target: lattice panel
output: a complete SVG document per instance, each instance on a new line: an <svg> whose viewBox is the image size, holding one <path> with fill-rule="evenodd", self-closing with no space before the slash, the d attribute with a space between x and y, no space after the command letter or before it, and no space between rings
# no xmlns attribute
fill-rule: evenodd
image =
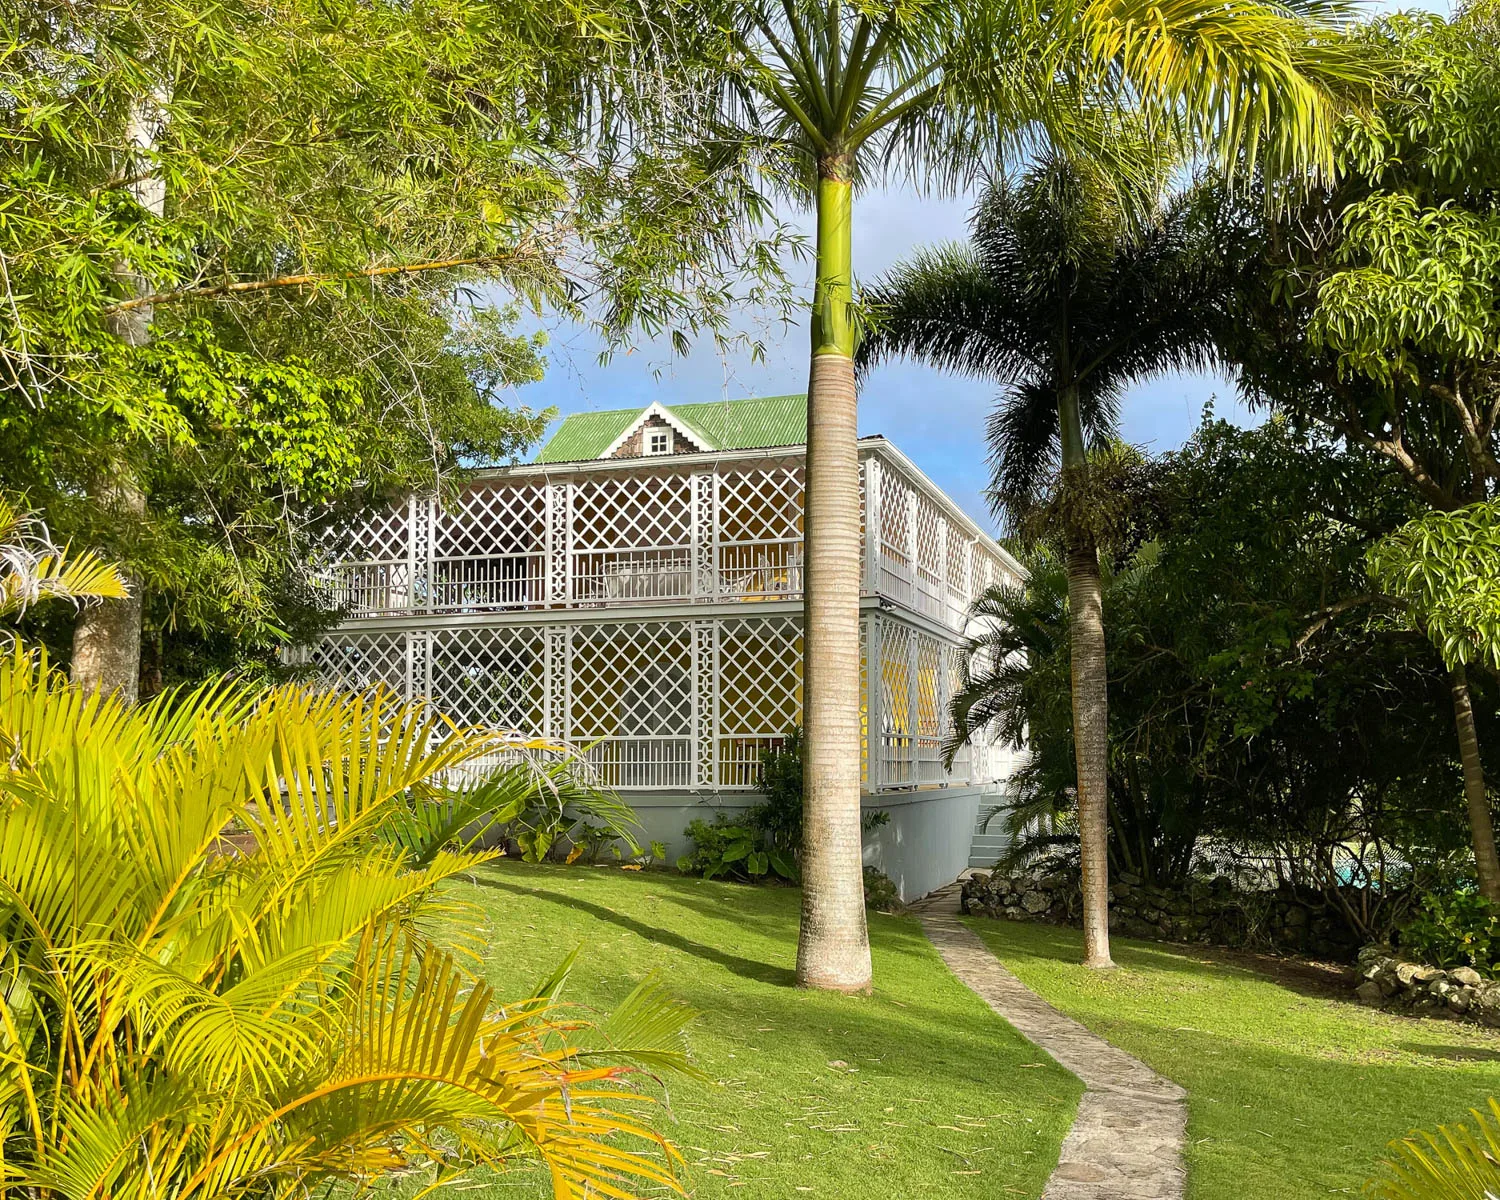
<svg viewBox="0 0 1500 1200"><path fill-rule="evenodd" d="M950 526L948 532L946 552L946 573L947 583L950 590L966 601L972 596L969 587L970 548L972 543L956 529Z"/></svg>
<svg viewBox="0 0 1500 1200"><path fill-rule="evenodd" d="M971 577L973 594L976 598L998 580L994 559L976 542L971 549Z"/></svg>
<svg viewBox="0 0 1500 1200"><path fill-rule="evenodd" d="M512 626L497 628L440 630L432 634L429 671L431 698L443 712L459 723L483 724L537 735L545 732L544 703L546 632L540 627Z"/></svg>
<svg viewBox="0 0 1500 1200"><path fill-rule="evenodd" d="M724 621L719 635L719 729L723 735L748 734L782 735L802 720L802 685L801 680L803 645L800 619L790 618Z"/></svg>
<svg viewBox="0 0 1500 1200"><path fill-rule="evenodd" d="M481 484L464 491L452 505L437 510L433 534L434 554L438 557L540 553L545 545L546 519L546 498L544 485L534 482L523 482L513 485Z"/></svg>
<svg viewBox="0 0 1500 1200"><path fill-rule="evenodd" d="M940 511L925 495L917 494L915 509L915 542L918 566L923 575L931 579L937 580L942 578L945 570L945 543L946 521Z"/></svg>
<svg viewBox="0 0 1500 1200"><path fill-rule="evenodd" d="M329 634L311 652L309 660L316 668L318 677L325 686L353 690L363 690L383 683L403 695L407 694L407 650L405 636L400 633L373 633L369 634Z"/></svg>
<svg viewBox="0 0 1500 1200"><path fill-rule="evenodd" d="M966 654L962 646L949 644L943 647L944 661L944 700L940 725L942 736L947 739L955 728L952 718L951 705L952 698L963 688L963 666Z"/></svg>
<svg viewBox="0 0 1500 1200"><path fill-rule="evenodd" d="M866 789L870 787L870 754L869 739L870 717L869 664L870 629L873 618L861 620L859 641L860 653L860 734L861 756L861 780Z"/></svg>
<svg viewBox="0 0 1500 1200"><path fill-rule="evenodd" d="M339 562L379 562L408 559L410 501L403 500L388 510L376 511L350 521L341 522L328 529L321 539L331 555Z"/></svg>
<svg viewBox="0 0 1500 1200"><path fill-rule="evenodd" d="M737 470L724 473L718 480L719 536L720 542L732 542L799 539L803 532L803 500L804 474L799 466L777 465L771 467Z"/></svg>
<svg viewBox="0 0 1500 1200"><path fill-rule="evenodd" d="M572 497L571 546L575 551L688 545L692 526L692 487L689 475L673 473L636 476L609 476L578 482Z"/></svg>
<svg viewBox="0 0 1500 1200"><path fill-rule="evenodd" d="M907 562L911 544L911 518L908 499L911 493L905 482L891 472L882 471L880 477L880 535L882 551L888 556L894 557L903 562Z"/></svg>
<svg viewBox="0 0 1500 1200"><path fill-rule="evenodd" d="M691 627L686 623L674 621L577 626L571 633L571 686L569 698L569 725L566 736L578 742L600 737L659 735L692 736L693 664Z"/></svg>
<svg viewBox="0 0 1500 1200"><path fill-rule="evenodd" d="M916 644L917 722L917 734L924 739L938 739L943 731L946 705L945 666L941 643L925 635L918 635Z"/></svg>
<svg viewBox="0 0 1500 1200"><path fill-rule="evenodd" d="M914 631L907 627L890 622L882 622L880 634L881 666L881 704L882 732L886 736L911 734L913 681L911 677Z"/></svg>

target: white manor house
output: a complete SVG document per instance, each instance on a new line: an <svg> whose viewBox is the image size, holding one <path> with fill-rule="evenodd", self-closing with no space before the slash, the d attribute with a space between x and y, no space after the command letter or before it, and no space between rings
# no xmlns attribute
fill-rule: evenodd
<svg viewBox="0 0 1500 1200"><path fill-rule="evenodd" d="M806 430L805 397L798 395L581 413L566 417L532 463L478 472L449 500L417 496L339 536L327 578L347 618L309 651L323 678L358 687L381 681L408 695L429 697L457 720L516 728L583 747L604 781L635 806L647 834L679 852L688 819L753 802L759 755L801 720L803 472ZM945 770L940 760L970 602L994 581L1019 578L1020 567L889 441L876 435L859 441L864 558L861 604L865 804L892 817L868 839L867 858L891 875L908 899L949 881L969 862L977 812L1010 770L1009 753L975 744Z"/></svg>

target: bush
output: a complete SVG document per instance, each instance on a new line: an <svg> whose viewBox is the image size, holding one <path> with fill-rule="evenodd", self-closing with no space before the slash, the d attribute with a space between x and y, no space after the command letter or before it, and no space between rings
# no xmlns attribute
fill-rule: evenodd
<svg viewBox="0 0 1500 1200"><path fill-rule="evenodd" d="M893 881L884 873L875 867L866 865L864 869L864 891L866 908L882 912L898 912L902 907L898 890Z"/></svg>
<svg viewBox="0 0 1500 1200"><path fill-rule="evenodd" d="M699 819L692 820L685 832L694 845L693 852L677 859L678 871L700 875L706 879L722 877L743 881L759 881L773 874L789 881L796 881L797 875L795 863L777 848L767 846L761 832L748 826L732 823L725 814L719 813L712 823Z"/></svg>
<svg viewBox="0 0 1500 1200"><path fill-rule="evenodd" d="M85 693L20 646L0 657L0 920L6 1104L5 1177L17 1196L168 1196L252 1200L435 1168L439 1180L478 1163L501 1165L528 1155L545 1160L558 1195L655 1193L675 1186L677 1154L619 1102L626 1082L684 1062L680 1031L688 1015L649 980L600 1024L557 1000L568 968L503 1002L458 959L475 955L471 937L455 946L431 939L446 908L433 887L494 856L463 836L492 812L524 809L535 780L522 768L478 777L469 768L506 746L502 734L459 728L420 703L405 704L383 689L361 695L214 685L135 706Z"/></svg>
<svg viewBox="0 0 1500 1200"><path fill-rule="evenodd" d="M1487 974L1495 974L1500 964L1500 910L1475 891L1459 891L1447 895L1431 894L1424 899L1421 914L1401 931L1400 940L1402 947L1414 958L1422 962L1445 968L1467 965Z"/></svg>
<svg viewBox="0 0 1500 1200"><path fill-rule="evenodd" d="M803 731L795 725L786 735L780 748L761 752L758 787L763 799L746 813L742 824L732 822L721 812L712 823L696 818L684 832L694 844L694 851L677 859L678 871L701 875L707 879L722 877L752 882L775 876L795 883L800 877L798 862L803 836ZM864 814L861 828L866 833L888 822L889 814L883 811Z"/></svg>

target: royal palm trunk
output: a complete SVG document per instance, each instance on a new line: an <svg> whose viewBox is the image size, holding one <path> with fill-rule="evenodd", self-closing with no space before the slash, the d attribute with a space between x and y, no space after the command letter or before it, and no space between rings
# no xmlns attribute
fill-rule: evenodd
<svg viewBox="0 0 1500 1200"><path fill-rule="evenodd" d="M1461 665L1450 671L1450 685L1460 750L1467 807L1480 893L1491 902L1500 903L1500 856L1497 852L1493 823L1465 668Z"/></svg>
<svg viewBox="0 0 1500 1200"><path fill-rule="evenodd" d="M1108 722L1107 667L1099 554L1094 536L1082 530L1067 530L1067 562L1070 612L1071 680L1084 931L1084 966L1096 968L1112 968L1108 924ZM1076 387L1065 387L1058 393L1064 488L1082 486L1086 479L1087 459Z"/></svg>
<svg viewBox="0 0 1500 1200"><path fill-rule="evenodd" d="M806 482L804 513L805 563L804 640L804 841L802 853L802 907L796 977L800 986L847 991L867 991L872 975L864 906L860 800L861 796L859 597L861 561L854 340L851 306L851 192L848 155L830 155L819 162L815 292L811 325L812 353L808 391Z"/></svg>

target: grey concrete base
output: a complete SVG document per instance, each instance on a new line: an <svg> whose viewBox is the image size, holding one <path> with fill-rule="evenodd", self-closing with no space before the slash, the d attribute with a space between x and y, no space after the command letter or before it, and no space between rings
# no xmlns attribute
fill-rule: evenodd
<svg viewBox="0 0 1500 1200"><path fill-rule="evenodd" d="M953 973L1011 1025L1084 1083L1085 1089L1074 1124L1062 1145L1059 1162L1044 1192L1042 1200L1182 1200L1186 1173L1182 1160L1186 1126L1185 1091L1047 1004L1000 964L982 941L956 918L956 890L946 889L915 907L927 934Z"/></svg>
<svg viewBox="0 0 1500 1200"><path fill-rule="evenodd" d="M866 812L885 811L890 820L865 836L864 861L891 877L903 901L917 898L953 880L968 864L977 808L982 797L994 795L994 787L946 787L863 795L862 806ZM642 830L638 836L644 845L654 840L665 844L668 864L692 848L683 831L695 817L711 822L720 811L734 820L758 800L754 793L626 792L620 796L634 808Z"/></svg>

